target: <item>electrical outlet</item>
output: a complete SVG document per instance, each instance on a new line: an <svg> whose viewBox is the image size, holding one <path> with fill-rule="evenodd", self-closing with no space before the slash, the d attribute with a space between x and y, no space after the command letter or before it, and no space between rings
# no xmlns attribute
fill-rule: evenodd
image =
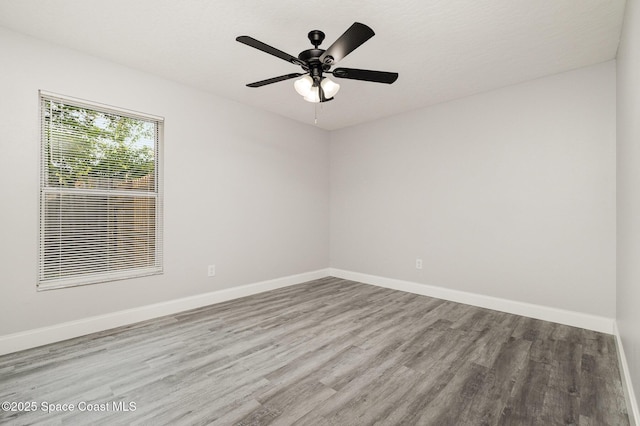
<svg viewBox="0 0 640 426"><path fill-rule="evenodd" d="M422 259L418 258L417 257L415 264L416 269L422 269L423 267L423 263Z"/></svg>
<svg viewBox="0 0 640 426"><path fill-rule="evenodd" d="M209 265L208 268L208 276L211 277L215 276L216 274L215 265Z"/></svg>

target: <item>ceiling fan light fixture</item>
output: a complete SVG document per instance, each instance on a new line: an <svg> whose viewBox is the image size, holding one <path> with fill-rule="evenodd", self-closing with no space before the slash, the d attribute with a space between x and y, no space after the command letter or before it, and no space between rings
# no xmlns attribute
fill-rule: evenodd
<svg viewBox="0 0 640 426"><path fill-rule="evenodd" d="M328 78L324 78L321 83L321 86L324 92L325 97L328 99L332 98L336 94L337 94L340 88L340 85L332 80Z"/></svg>
<svg viewBox="0 0 640 426"><path fill-rule="evenodd" d="M308 96L311 92L313 84L313 79L308 75L306 75L301 78L295 81L294 86L297 93L304 97Z"/></svg>
<svg viewBox="0 0 640 426"><path fill-rule="evenodd" d="M315 86L312 77L306 75L294 82L294 87L297 93L303 96L304 100L309 102L316 103L320 102L320 95L318 86ZM332 98L340 90L340 85L336 83L332 80L324 76L320 85L323 90L325 98L328 99Z"/></svg>
<svg viewBox="0 0 640 426"><path fill-rule="evenodd" d="M315 103L319 103L320 101L319 89L318 86L314 86L310 88L309 92L304 98L305 101Z"/></svg>

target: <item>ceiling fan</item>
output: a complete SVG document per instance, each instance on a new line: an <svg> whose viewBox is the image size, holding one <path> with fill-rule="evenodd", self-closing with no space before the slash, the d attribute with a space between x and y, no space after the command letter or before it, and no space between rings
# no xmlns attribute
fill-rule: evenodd
<svg viewBox="0 0 640 426"><path fill-rule="evenodd" d="M390 84L396 81L399 73L348 68L336 68L331 72L331 67L376 34L371 28L355 21L328 49L324 50L318 47L326 37L322 31L316 30L308 32L308 37L314 48L303 51L296 57L268 45L249 36L244 35L236 38L237 41L282 59L295 65L301 66L305 73L292 73L248 84L246 86L254 88L294 78L302 77L293 84L297 92L310 102L324 102L332 100L341 86L322 74L331 74L336 78L340 78Z"/></svg>

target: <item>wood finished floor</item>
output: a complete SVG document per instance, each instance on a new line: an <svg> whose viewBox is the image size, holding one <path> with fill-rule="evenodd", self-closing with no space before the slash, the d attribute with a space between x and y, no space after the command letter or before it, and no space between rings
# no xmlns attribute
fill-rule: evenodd
<svg viewBox="0 0 640 426"><path fill-rule="evenodd" d="M0 357L0 401L26 402L76 403L76 412L0 412L0 423L23 425L30 424L117 425L121 424L220 425L522 425L629 425L613 336L609 335L334 278L327 278ZM79 411L79 403L108 404L110 411L96 412ZM114 411L113 403L135 403L135 411Z"/></svg>

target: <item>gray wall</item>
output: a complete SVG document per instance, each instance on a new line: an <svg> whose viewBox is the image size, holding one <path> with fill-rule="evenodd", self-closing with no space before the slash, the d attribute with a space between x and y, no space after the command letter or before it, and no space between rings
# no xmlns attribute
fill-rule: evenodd
<svg viewBox="0 0 640 426"><path fill-rule="evenodd" d="M0 29L0 51L3 57L0 72L0 181L2 185L2 208L0 212L0 266L3 295L0 299L0 335L41 327L255 282L328 268L329 223L328 136L324 131L194 90L187 87L105 61L31 39ZM38 233L39 89L165 117L164 175L165 189L165 275L88 286L41 292L36 291L36 267ZM207 278L207 264L217 266L217 277Z"/></svg>
<svg viewBox="0 0 640 426"><path fill-rule="evenodd" d="M613 318L615 314L615 172L615 65L614 61L458 100L368 124L336 131L331 134L331 267L426 284L452 289ZM423 258L424 268L417 271L414 259Z"/></svg>
<svg viewBox="0 0 640 426"><path fill-rule="evenodd" d="M620 47L618 52L617 67L617 140L617 185L618 191L617 204L617 254L618 258L617 269L617 322L628 363L633 386L636 392L640 392L640 6L638 2L628 1Z"/></svg>

